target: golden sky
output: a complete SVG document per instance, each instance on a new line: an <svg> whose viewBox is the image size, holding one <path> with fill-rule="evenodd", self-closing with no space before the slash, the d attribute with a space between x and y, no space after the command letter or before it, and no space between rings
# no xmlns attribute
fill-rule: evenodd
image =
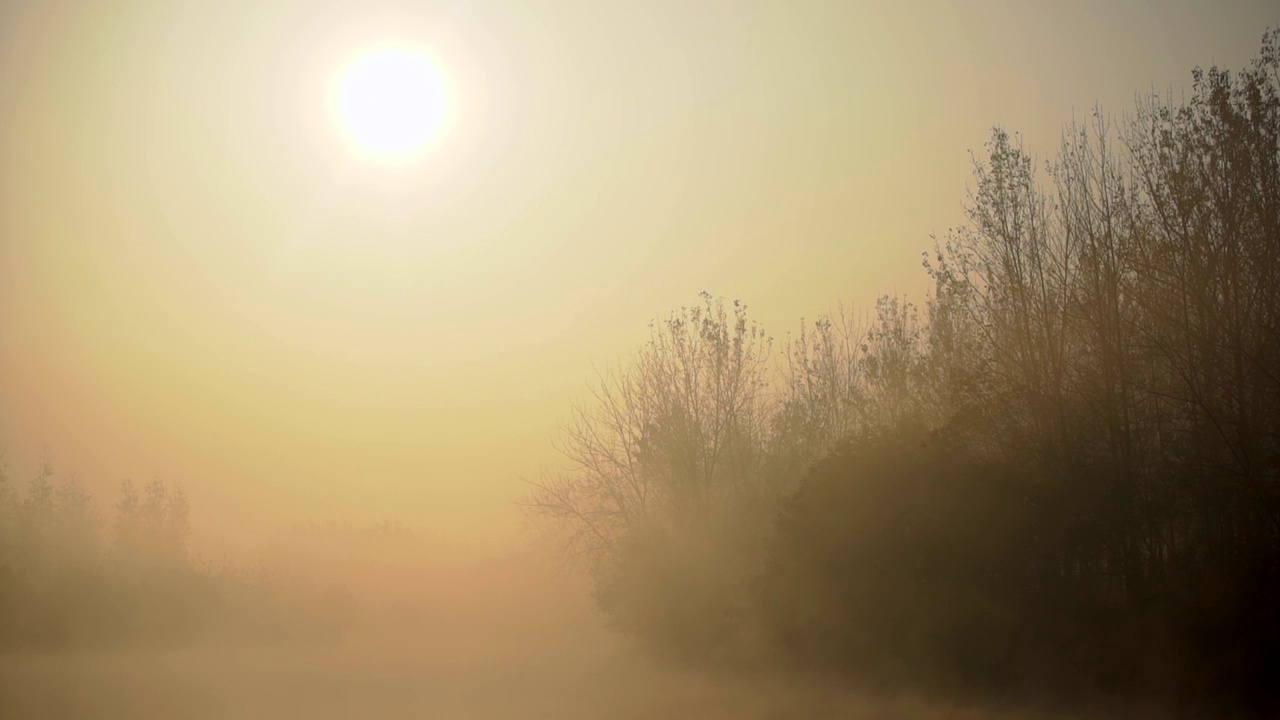
<svg viewBox="0 0 1280 720"><path fill-rule="evenodd" d="M994 122L1019 130L1041 156L1052 149L1064 121L1087 118L1094 104L1125 112L1138 92L1184 88L1194 65L1243 66L1280 11L1269 1L1118 0L1075 2L646 1L222 2L12 2L0 5L0 438L24 476L44 445L102 495L123 477L182 480L207 523L389 515L463 533L509 522L520 479L557 460L550 444L558 422L592 376L592 364L618 360L644 339L649 318L695 300L700 290L744 299L777 336L839 303L866 306L881 292L923 292L919 253L959 219L973 148L980 148ZM330 110L330 89L348 58L390 41L428 47L449 88L449 126L420 158L389 166L356 153Z"/></svg>

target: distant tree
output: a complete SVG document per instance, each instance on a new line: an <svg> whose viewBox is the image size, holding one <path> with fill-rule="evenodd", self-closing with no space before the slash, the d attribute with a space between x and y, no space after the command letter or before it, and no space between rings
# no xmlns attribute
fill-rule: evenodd
<svg viewBox="0 0 1280 720"><path fill-rule="evenodd" d="M18 502L17 495L11 484L8 472L8 463L5 451L0 447L0 564L8 561L12 552L11 544L14 539Z"/></svg>
<svg viewBox="0 0 1280 720"><path fill-rule="evenodd" d="M52 521L55 509L55 488L52 480L54 473L52 460L47 449L42 456L37 472L29 482L26 495L20 505L24 523L30 532L39 533L45 531Z"/></svg>
<svg viewBox="0 0 1280 720"><path fill-rule="evenodd" d="M85 564L95 562L97 552L97 524L92 505L92 498L76 476L72 474L63 477L54 487L54 518L52 529L53 542L59 549L61 556L60 561L66 563Z"/></svg>
<svg viewBox="0 0 1280 720"><path fill-rule="evenodd" d="M140 500L136 487L131 479L126 479L121 482L120 493L120 499L115 507L117 512L115 529L117 545L124 554L129 555L136 553L141 533L141 521L139 516L141 511Z"/></svg>
<svg viewBox="0 0 1280 720"><path fill-rule="evenodd" d="M190 533L189 506L185 492L179 484L168 485L158 479L146 484L137 512L140 534L150 561L171 564L180 564L186 561Z"/></svg>

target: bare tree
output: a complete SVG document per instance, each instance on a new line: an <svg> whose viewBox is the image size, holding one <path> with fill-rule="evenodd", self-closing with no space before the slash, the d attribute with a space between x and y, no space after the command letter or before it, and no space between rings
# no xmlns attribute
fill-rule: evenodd
<svg viewBox="0 0 1280 720"><path fill-rule="evenodd" d="M628 365L600 373L588 401L575 406L559 447L570 467L532 482L533 490L523 506L539 518L552 520L563 534L571 553L599 562L615 561L625 535L655 526L684 528L698 523L714 523L724 510L761 492L762 471L771 403L767 390L771 340L756 323L748 319L746 306L735 300L729 307L704 292L701 305L683 308L651 326L650 338Z"/></svg>

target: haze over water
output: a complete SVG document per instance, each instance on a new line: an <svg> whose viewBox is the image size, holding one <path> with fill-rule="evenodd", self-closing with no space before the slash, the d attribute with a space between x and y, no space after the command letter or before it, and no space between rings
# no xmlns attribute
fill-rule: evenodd
<svg viewBox="0 0 1280 720"><path fill-rule="evenodd" d="M1135 626L1139 611L1159 618L1122 648L1078 650L1122 659L1053 697L1142 685L1161 648L1165 617L1199 617L1195 638L1271 637L1261 614L1276 561L1279 505L1271 330L1273 116L1218 115L1169 130L1221 173L1188 190L1137 143L1153 94L1172 107L1198 108L1192 68L1275 74L1263 37L1280 13L1264 0L1025 2L513 2L128 2L0 5L0 440L7 480L0 489L0 715L36 717L788 717L1050 712L1017 703L1052 692L996 670L1008 657L1029 668L1064 648L986 647L955 628L994 638L987 612L1022 628ZM901 647L946 645L990 677L931 680L928 694L903 670L870 671L853 647L804 644L885 601L929 617ZM978 584L1018 576L1039 595L875 577L945 599L946 611L858 596L837 577L806 575L825 551L847 569L867 546L869 566L945 567ZM944 517L901 557L855 509L879 502L883 517ZM1182 236L1157 222L1165 198L1248 197L1229 209L1205 201ZM1015 246L1043 284L958 262L965 252L989 260ZM1024 160L1034 173L984 196L983 178L1014 177ZM1070 124L1110 136L1072 152ZM1054 706L1072 712L1115 712L1111 700ZM1162 668L1151 685L1201 688ZM1227 569L1189 589L1181 579L1218 565ZM1265 679L1263 664L1246 659L1232 672ZM1044 598L1108 598L1084 609ZM1204 301L1175 319L1175 296ZM715 651L697 659L671 636ZM1140 694L1126 708L1169 708Z"/></svg>

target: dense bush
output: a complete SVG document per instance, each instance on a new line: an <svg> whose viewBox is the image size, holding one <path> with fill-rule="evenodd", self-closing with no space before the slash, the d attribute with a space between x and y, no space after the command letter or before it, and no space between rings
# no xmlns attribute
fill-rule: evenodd
<svg viewBox="0 0 1280 720"><path fill-rule="evenodd" d="M755 588L760 620L770 631L781 656L806 668L847 671L864 681L950 692L977 692L1074 702L1134 696L1184 706L1241 701L1268 708L1280 659L1280 636L1276 627L1274 571L1256 567L1222 567L1202 578L1180 578L1177 591L1137 599L1115 590L1100 592L1060 569L1064 559L1054 533L1089 508L1072 507L1047 466L1017 466L953 441L946 433L901 426L851 440L811 469L801 490L784 505L772 550Z"/></svg>
<svg viewBox="0 0 1280 720"><path fill-rule="evenodd" d="M1003 464L966 457L965 451L947 447L920 430L897 428L892 432L851 441L815 466L802 489L784 506L772 555L757 588L764 621L773 628L783 648L804 662L843 667L880 679L930 676L969 682L1002 682L1018 670L1010 663L1024 613L1038 601L1030 583L1037 554L1034 515L1039 510L1025 477Z"/></svg>

